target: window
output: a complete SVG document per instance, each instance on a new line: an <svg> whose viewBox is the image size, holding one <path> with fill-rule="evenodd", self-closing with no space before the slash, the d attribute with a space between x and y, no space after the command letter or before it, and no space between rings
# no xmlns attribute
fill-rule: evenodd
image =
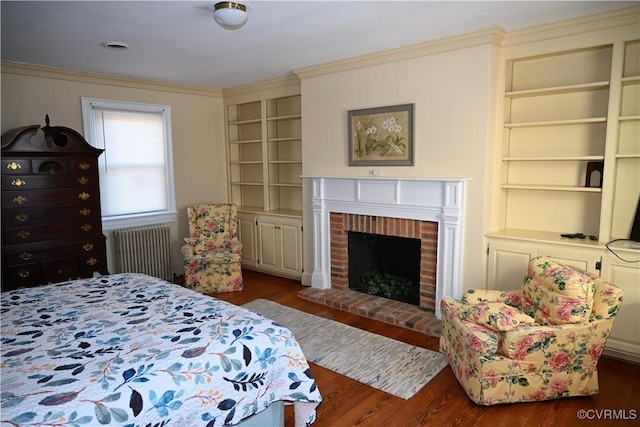
<svg viewBox="0 0 640 427"><path fill-rule="evenodd" d="M157 105L105 100L82 97L81 101L85 138L92 146L106 150L99 156L99 166L103 229L110 230L125 227L173 222L176 216L172 154L171 125L171 107L166 105Z"/></svg>

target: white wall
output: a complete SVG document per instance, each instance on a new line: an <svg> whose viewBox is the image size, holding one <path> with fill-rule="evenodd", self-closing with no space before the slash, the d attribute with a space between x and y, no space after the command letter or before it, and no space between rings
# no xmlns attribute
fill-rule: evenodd
<svg viewBox="0 0 640 427"><path fill-rule="evenodd" d="M414 130L415 148L414 167L380 167L383 176L404 177L471 177L467 187L462 281L464 289L482 286L484 270L483 261L484 199L487 157L494 120L494 105L493 101L495 48L490 43L476 46L358 69L302 78L303 152L303 174L336 176L369 176L372 167L349 167L347 159L347 110L411 103L415 104ZM305 189L305 231L304 238L305 272L303 282L308 285L313 266L312 213L307 189Z"/></svg>
<svg viewBox="0 0 640 427"><path fill-rule="evenodd" d="M2 95L1 104L2 108L1 127L2 132L18 127L35 124L44 125L46 113L50 116L52 127L57 125L69 127L83 134L80 97L89 97L147 103L167 104L172 106L175 185L178 220L172 227L172 260L174 272L183 274L181 245L188 232L186 209L188 205L204 202L227 200L223 102L221 93L187 90L181 93L179 88L141 84L136 88L136 82L108 79L78 79L74 81L65 73L46 73L42 76L28 70L23 74L8 73L3 66L1 78ZM110 256L110 272L113 263Z"/></svg>

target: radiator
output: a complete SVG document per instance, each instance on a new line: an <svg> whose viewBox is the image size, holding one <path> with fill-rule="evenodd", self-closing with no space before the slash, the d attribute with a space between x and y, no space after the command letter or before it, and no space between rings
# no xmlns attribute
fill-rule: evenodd
<svg viewBox="0 0 640 427"><path fill-rule="evenodd" d="M168 225L156 225L113 230L116 272L142 273L160 278L172 282L173 278L170 245L170 230Z"/></svg>

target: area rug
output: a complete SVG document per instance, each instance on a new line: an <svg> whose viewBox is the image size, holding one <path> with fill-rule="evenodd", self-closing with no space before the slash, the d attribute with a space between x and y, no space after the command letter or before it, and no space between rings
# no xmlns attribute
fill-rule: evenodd
<svg viewBox="0 0 640 427"><path fill-rule="evenodd" d="M387 337L371 333L351 326L310 314L263 299L257 299L242 306L270 319L291 330L299 343L308 361L375 388L404 399L409 399L423 387L447 365L447 360L443 354L407 344Z"/></svg>

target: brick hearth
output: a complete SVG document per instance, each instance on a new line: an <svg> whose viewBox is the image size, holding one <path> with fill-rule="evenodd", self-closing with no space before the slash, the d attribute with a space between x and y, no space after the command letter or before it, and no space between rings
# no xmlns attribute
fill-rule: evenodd
<svg viewBox="0 0 640 427"><path fill-rule="evenodd" d="M413 305L365 294L357 291L332 288L323 290L310 287L298 292L298 296L304 299L358 315L420 332L432 336L439 337L441 332L441 322L435 316L434 312L425 310Z"/></svg>

